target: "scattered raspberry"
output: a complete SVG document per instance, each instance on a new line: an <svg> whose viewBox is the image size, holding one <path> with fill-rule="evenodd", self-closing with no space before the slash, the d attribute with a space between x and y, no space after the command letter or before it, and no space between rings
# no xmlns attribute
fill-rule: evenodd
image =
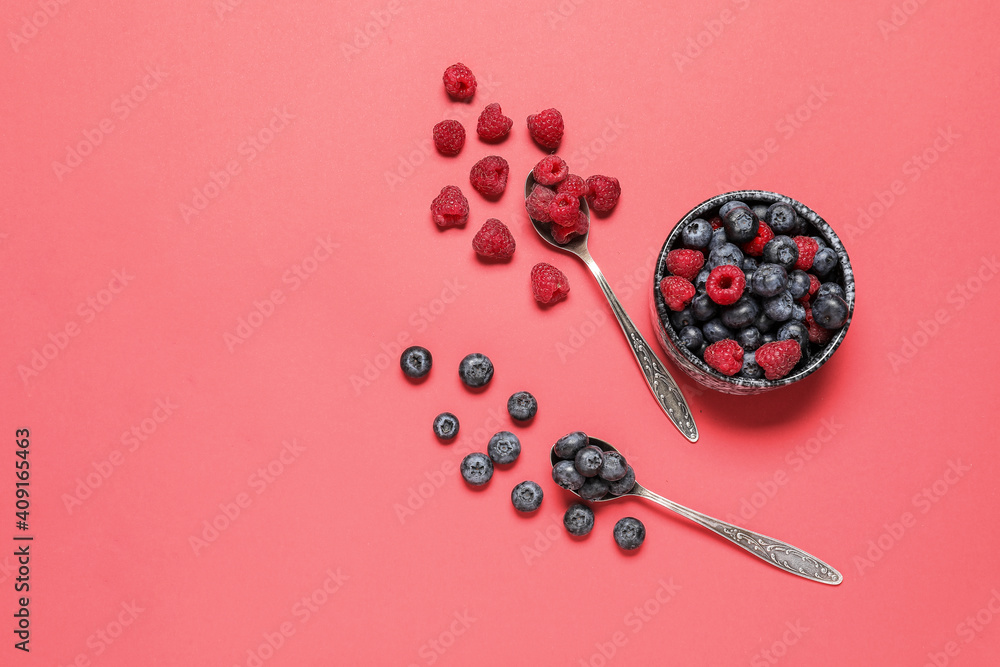
<svg viewBox="0 0 1000 667"><path fill-rule="evenodd" d="M434 144L439 153L446 156L454 156L458 154L464 146L466 134L464 128L458 121L452 120L445 120L436 124L433 129L433 138Z"/></svg>
<svg viewBox="0 0 1000 667"><path fill-rule="evenodd" d="M582 211L577 210L578 218L576 225L572 227L561 227L555 224L551 228L553 238L558 244L562 245L567 243L575 237L583 235L587 233L589 229L589 217Z"/></svg>
<svg viewBox="0 0 1000 667"><path fill-rule="evenodd" d="M798 249L798 259L793 268L805 271L812 267L814 258L819 248L817 241L807 236L797 236L792 238Z"/></svg>
<svg viewBox="0 0 1000 667"><path fill-rule="evenodd" d="M561 113L553 107L527 117L527 126L532 139L545 148L552 150L557 149L564 133L564 123Z"/></svg>
<svg viewBox="0 0 1000 667"><path fill-rule="evenodd" d="M668 252L666 259L666 267L672 274L686 279L692 281L701 269L704 264L705 259L704 254L696 250L684 249L676 249Z"/></svg>
<svg viewBox="0 0 1000 667"><path fill-rule="evenodd" d="M755 357L756 362L765 372L766 379L775 380L785 377L801 359L801 349L799 343L793 339L765 343L756 350Z"/></svg>
<svg viewBox="0 0 1000 667"><path fill-rule="evenodd" d="M834 335L834 331L825 328L818 325L813 318L811 309L807 303L805 309L806 314L805 323L808 331L808 335L810 342L823 345L830 341Z"/></svg>
<svg viewBox="0 0 1000 667"><path fill-rule="evenodd" d="M668 307L673 311L679 311L683 310L685 306L689 304L696 293L695 287L689 280L676 276L667 276L661 280L659 287L662 295Z"/></svg>
<svg viewBox="0 0 1000 667"><path fill-rule="evenodd" d="M535 184L531 192L526 200L526 207L530 217L539 222L546 223L553 221L549 212L550 206L555 197L556 193L549 188L538 184Z"/></svg>
<svg viewBox="0 0 1000 667"><path fill-rule="evenodd" d="M621 193L619 182L616 178L599 175L595 175L586 179L586 184L589 191L586 197L588 203L591 209L599 213L605 213L611 211L616 205Z"/></svg>
<svg viewBox="0 0 1000 667"><path fill-rule="evenodd" d="M443 187L438 196L432 201L431 208L432 218L437 225L442 228L461 226L465 224L469 215L469 203L459 187L450 185Z"/></svg>
<svg viewBox="0 0 1000 667"><path fill-rule="evenodd" d="M482 140L490 142L496 142L504 139L512 128L513 120L509 117L503 115L499 103L490 103L482 112L479 117L477 125L477 133Z"/></svg>
<svg viewBox="0 0 1000 667"><path fill-rule="evenodd" d="M564 193L562 194L556 194L549 207L549 214L554 225L565 227L573 227L577 225L579 214L579 200L571 195Z"/></svg>
<svg viewBox="0 0 1000 667"><path fill-rule="evenodd" d="M568 167L563 159L556 155L548 155L538 162L532 170L533 177L536 182L547 186L553 186L564 180L568 175Z"/></svg>
<svg viewBox="0 0 1000 667"><path fill-rule="evenodd" d="M483 196L491 199L498 198L504 192L509 172L509 166L506 160L499 156L491 155L480 160L473 166L470 172L470 181L473 187Z"/></svg>
<svg viewBox="0 0 1000 667"><path fill-rule="evenodd" d="M557 193L567 193L580 198L584 198L589 193L589 189L584 178L574 174L568 174L564 180L559 183L556 189Z"/></svg>
<svg viewBox="0 0 1000 667"><path fill-rule="evenodd" d="M757 236L751 241L742 245L743 252L749 256L758 257L762 256L764 247L768 241L772 240L775 235L771 228L763 221L760 221Z"/></svg>
<svg viewBox="0 0 1000 667"><path fill-rule="evenodd" d="M713 230L718 229L724 227L720 216L717 215L712 217L709 221L711 225Z"/></svg>
<svg viewBox="0 0 1000 667"><path fill-rule="evenodd" d="M565 275L555 267L547 263L542 262L535 265L531 271L531 286L534 297L539 303L548 304L565 298L570 289L568 281Z"/></svg>
<svg viewBox="0 0 1000 667"><path fill-rule="evenodd" d="M445 70L443 78L445 88L449 95L458 100L466 100L472 98L476 90L477 84L475 76L469 68L461 63L456 63Z"/></svg>
<svg viewBox="0 0 1000 667"><path fill-rule="evenodd" d="M706 284L706 290L711 300L720 305L730 305L736 302L741 297L746 286L745 275L741 269L733 265L726 264L718 266L710 272Z"/></svg>
<svg viewBox="0 0 1000 667"><path fill-rule="evenodd" d="M736 374L742 369L744 352L743 348L735 341L731 339L723 339L709 345L704 351L704 361L712 368L727 376L732 376Z"/></svg>
<svg viewBox="0 0 1000 667"><path fill-rule="evenodd" d="M513 255L516 246L515 241L508 227L498 219L490 218L482 226L473 238L472 245L477 255L487 258L496 259L508 259Z"/></svg>

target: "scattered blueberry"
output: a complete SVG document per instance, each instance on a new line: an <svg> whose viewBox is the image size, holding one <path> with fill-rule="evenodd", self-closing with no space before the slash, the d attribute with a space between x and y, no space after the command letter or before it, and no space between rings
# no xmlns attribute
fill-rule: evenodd
<svg viewBox="0 0 1000 667"><path fill-rule="evenodd" d="M593 501L601 499L607 494L611 484L606 480L597 476L586 478L585 484L576 492L584 499Z"/></svg>
<svg viewBox="0 0 1000 667"><path fill-rule="evenodd" d="M818 276L823 276L830 272L838 263L838 259L835 251L828 247L826 248L821 248L816 254L814 258L812 268Z"/></svg>
<svg viewBox="0 0 1000 667"><path fill-rule="evenodd" d="M762 335L756 327L749 326L737 332L736 340L744 350L746 352L755 350L761 345Z"/></svg>
<svg viewBox="0 0 1000 667"><path fill-rule="evenodd" d="M763 307L764 313L771 319L777 322L784 322L791 318L794 302L791 295L786 290L775 296L764 300Z"/></svg>
<svg viewBox="0 0 1000 667"><path fill-rule="evenodd" d="M703 335L707 343L713 343L728 338L732 338L732 332L723 324L719 318L715 318L705 323L702 327Z"/></svg>
<svg viewBox="0 0 1000 667"><path fill-rule="evenodd" d="M494 468L492 462L488 456L479 452L474 452L467 455L462 461L460 467L461 474L467 483L474 486L480 486L486 484L492 477Z"/></svg>
<svg viewBox="0 0 1000 667"><path fill-rule="evenodd" d="M579 450L589 445L589 437L583 431L574 431L560 438L554 445L554 451L557 457L564 459L574 459Z"/></svg>
<svg viewBox="0 0 1000 667"><path fill-rule="evenodd" d="M433 430L435 434L439 439L444 441L453 439L457 434L459 430L459 421L455 415L449 412L443 412L435 417L433 424Z"/></svg>
<svg viewBox="0 0 1000 667"><path fill-rule="evenodd" d="M610 482L619 480L626 475L628 465L625 459L620 453L613 451L603 452L603 462L598 472L598 476Z"/></svg>
<svg viewBox="0 0 1000 667"><path fill-rule="evenodd" d="M797 300L801 298L807 294L810 287L810 282L809 275L804 271L796 269L788 274L788 289L793 298Z"/></svg>
<svg viewBox="0 0 1000 667"><path fill-rule="evenodd" d="M705 321L714 317L717 312L717 306L703 289L703 285L701 291L698 291L692 299L690 306L692 313L697 321Z"/></svg>
<svg viewBox="0 0 1000 667"><path fill-rule="evenodd" d="M760 309L756 300L745 294L733 304L722 309L722 313L720 317L721 322L727 327L731 329L741 329L750 325L759 313Z"/></svg>
<svg viewBox="0 0 1000 667"><path fill-rule="evenodd" d="M619 547L625 550L633 550L638 548L643 543L645 536L645 528L641 521L632 517L626 517L619 520L615 525L613 533L615 540Z"/></svg>
<svg viewBox="0 0 1000 667"><path fill-rule="evenodd" d="M706 264L710 270L722 265L733 265L738 267L742 266L744 257L742 251L735 245L731 243L726 243L716 248L709 253L708 260Z"/></svg>
<svg viewBox="0 0 1000 667"><path fill-rule="evenodd" d="M749 379L764 379L764 370L756 363L754 350L749 352L745 352L743 359L743 364L740 375Z"/></svg>
<svg viewBox="0 0 1000 667"><path fill-rule="evenodd" d="M681 342L686 348L695 353L699 350L704 342L704 338L701 329L695 326L686 326L678 331L678 336Z"/></svg>
<svg viewBox="0 0 1000 667"><path fill-rule="evenodd" d="M573 461L567 460L558 461L553 467L552 472L553 481L561 487L571 491L579 490L587 479L577 471Z"/></svg>
<svg viewBox="0 0 1000 667"><path fill-rule="evenodd" d="M764 262L775 264L779 264L787 270L791 270L798 259L798 248L791 237L783 235L777 235L765 245L763 251L762 258Z"/></svg>
<svg viewBox="0 0 1000 667"><path fill-rule="evenodd" d="M609 488L609 492L617 497L631 492L635 485L635 474L632 466L628 465L626 470L626 474L620 479L610 483Z"/></svg>
<svg viewBox="0 0 1000 667"><path fill-rule="evenodd" d="M534 396L528 392L524 391L519 391L510 396L507 403L507 409L511 417L517 421L529 421L534 417L537 411L537 402Z"/></svg>
<svg viewBox="0 0 1000 667"><path fill-rule="evenodd" d="M684 246L694 249L702 249L706 247L711 239L713 230L711 224L703 219L698 218L689 222L683 229L681 233L681 241Z"/></svg>
<svg viewBox="0 0 1000 667"><path fill-rule="evenodd" d="M494 368L490 359L485 355L478 353L471 353L462 359L459 368L459 375L463 383L469 387L474 388L482 387L489 383L493 376L494 372Z"/></svg>
<svg viewBox="0 0 1000 667"><path fill-rule="evenodd" d="M834 294L827 294L820 297L816 297L812 305L812 316L817 325L827 329L839 329L847 320L849 312L849 308L845 300Z"/></svg>
<svg viewBox="0 0 1000 667"><path fill-rule="evenodd" d="M797 227L796 214L794 208L788 204L783 202L779 202L770 205L767 212L766 221L776 235L783 234L788 234L795 231Z"/></svg>
<svg viewBox="0 0 1000 667"><path fill-rule="evenodd" d="M785 268L778 264L766 263L759 266L748 283L751 292L761 297L773 297L782 292L788 287L789 277Z"/></svg>
<svg viewBox="0 0 1000 667"><path fill-rule="evenodd" d="M576 503L568 508L564 516L563 522L566 529L569 533L575 536L583 536L589 534L593 528L594 524L594 513L589 507L581 503Z"/></svg>
<svg viewBox="0 0 1000 667"><path fill-rule="evenodd" d="M521 445L517 436L509 431L500 431L493 435L488 442L487 449L490 458L494 463L503 465L513 463L518 457L521 451Z"/></svg>
<svg viewBox="0 0 1000 667"><path fill-rule="evenodd" d="M419 346L411 346L404 350L400 359L400 365L402 370L407 377L415 379L421 378L425 376L430 372L432 364L432 355L426 348Z"/></svg>
<svg viewBox="0 0 1000 667"><path fill-rule="evenodd" d="M726 214L721 215L728 240L734 243L747 243L751 241L757 236L759 228L759 221L750 208L744 205L731 208Z"/></svg>
<svg viewBox="0 0 1000 667"><path fill-rule="evenodd" d="M540 486L536 482L528 480L520 483L513 488L511 495L512 503L517 510L521 512L531 512L537 510L541 503L543 498L543 492Z"/></svg>
<svg viewBox="0 0 1000 667"><path fill-rule="evenodd" d="M596 476L603 462L603 453L601 449L593 445L588 445L578 451L574 459L576 468L584 477L592 477Z"/></svg>
<svg viewBox="0 0 1000 667"><path fill-rule="evenodd" d="M808 329L801 321L791 320L782 325L778 330L776 335L778 341L793 339L798 342L803 352L805 352L809 343Z"/></svg>

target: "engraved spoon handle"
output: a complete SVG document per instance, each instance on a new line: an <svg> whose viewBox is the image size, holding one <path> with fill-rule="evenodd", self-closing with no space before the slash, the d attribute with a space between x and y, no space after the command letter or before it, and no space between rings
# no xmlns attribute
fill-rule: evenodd
<svg viewBox="0 0 1000 667"><path fill-rule="evenodd" d="M834 585L840 584L844 578L835 568L802 550L779 540L735 526L690 509L650 491L637 483L631 494L651 500L707 528L775 567L817 582Z"/></svg>

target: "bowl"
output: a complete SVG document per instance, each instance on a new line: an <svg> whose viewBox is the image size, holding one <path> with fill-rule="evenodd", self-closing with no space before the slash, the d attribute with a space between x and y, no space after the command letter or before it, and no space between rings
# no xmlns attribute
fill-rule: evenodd
<svg viewBox="0 0 1000 667"><path fill-rule="evenodd" d="M795 199L773 192L757 190L740 190L717 195L696 206L678 221L663 245L658 258L652 284L651 315L661 347L678 367L699 384L721 392L738 395L752 395L793 384L812 374L828 361L843 341L852 319L855 301L855 281L848 255L840 239L828 223L814 211ZM698 356L681 343L669 316L670 312L659 289L660 281L669 274L666 268L666 256L669 251L680 247L681 230L691 221L697 218L708 220L717 215L720 207L730 201L742 201L752 208L759 205L767 206L779 202L790 204L805 224L805 236L820 236L838 257L838 264L821 282L837 282L843 288L848 308L848 317L844 324L824 346L809 343L801 361L784 377L774 380L748 378L737 375L729 377L710 367Z"/></svg>

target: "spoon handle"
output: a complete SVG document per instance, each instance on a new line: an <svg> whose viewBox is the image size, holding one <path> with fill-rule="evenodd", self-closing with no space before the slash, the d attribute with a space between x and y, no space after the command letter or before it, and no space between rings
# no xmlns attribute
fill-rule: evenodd
<svg viewBox="0 0 1000 667"><path fill-rule="evenodd" d="M664 411L674 424L689 441L694 442L698 440L699 435L690 410L676 382L636 328L612 290L600 269L587 252L582 258L597 280L609 303L628 341L650 389Z"/></svg>
<svg viewBox="0 0 1000 667"><path fill-rule="evenodd" d="M656 494L636 483L632 494L651 500L705 527L730 541L773 566L814 581L834 585L840 584L844 578L835 568L813 556L793 546L779 540L735 526L690 509Z"/></svg>

